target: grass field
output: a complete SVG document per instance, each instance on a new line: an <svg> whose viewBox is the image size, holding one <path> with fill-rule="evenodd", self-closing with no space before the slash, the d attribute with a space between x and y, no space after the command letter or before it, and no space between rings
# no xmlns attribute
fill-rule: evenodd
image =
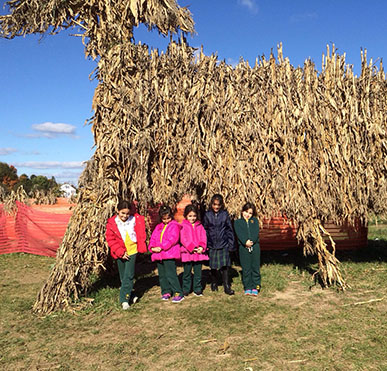
<svg viewBox="0 0 387 371"><path fill-rule="evenodd" d="M54 263L54 259L24 254L0 255L0 322L0 370L162 370L166 369L189 370L387 370L387 283L387 226L370 226L368 249L338 254L347 280L351 287L343 293L332 288L323 290L310 279L316 265L315 259L305 259L298 253L262 253L262 271L263 289L258 298L243 297L239 266L233 266L233 287L237 294L230 297L221 292L212 293L207 285L203 298L190 296L181 303L160 302L157 276L145 259L139 265L140 273L135 286L142 299L128 311L122 311L118 303L118 281L96 282L96 290L88 294L93 300L83 300L74 314L61 312L44 317L35 316L31 311L36 295ZM204 279L208 278L208 268L204 267Z"/></svg>

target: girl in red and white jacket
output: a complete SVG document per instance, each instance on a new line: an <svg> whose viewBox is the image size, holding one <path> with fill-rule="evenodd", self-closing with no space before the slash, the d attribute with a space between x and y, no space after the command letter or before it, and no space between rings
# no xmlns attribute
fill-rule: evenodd
<svg viewBox="0 0 387 371"><path fill-rule="evenodd" d="M106 227L106 238L110 251L111 255L117 262L121 282L120 295L120 302L124 310L129 309L131 295L133 288L133 282L135 270L135 262L137 253L143 253L147 251L146 245L145 218L137 213L133 204L126 200L121 200L117 207L117 214L108 219Z"/></svg>
<svg viewBox="0 0 387 371"><path fill-rule="evenodd" d="M180 258L180 250L179 237L181 225L173 219L173 214L171 208L168 206L161 206L159 210L159 216L162 222L156 226L151 236L149 244L149 249L152 253L151 260L157 262L158 271L161 290L162 300L169 300L173 293L172 303L180 303L184 298L179 280L176 271L176 265L175 260Z"/></svg>

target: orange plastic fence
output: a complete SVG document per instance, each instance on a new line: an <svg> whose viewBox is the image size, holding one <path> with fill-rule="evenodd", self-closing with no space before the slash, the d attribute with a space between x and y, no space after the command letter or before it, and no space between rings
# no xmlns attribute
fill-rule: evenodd
<svg viewBox="0 0 387 371"><path fill-rule="evenodd" d="M13 215L8 215L4 212L2 203L0 205L0 254L20 252L29 253L39 255L54 257L63 237L72 213L69 209L70 205L60 200L59 205L30 206L17 202L17 212ZM41 209L50 210L50 212L39 210Z"/></svg>
<svg viewBox="0 0 387 371"><path fill-rule="evenodd" d="M298 244L296 237L297 227L287 219L283 217L276 217L269 220L264 220L260 230L260 245L262 250L291 250L303 247ZM324 224L324 227L331 236L335 243L338 250L349 250L363 248L367 246L367 239L368 229L358 223L354 227L347 224L340 226L334 224L334 223L329 222ZM325 238L325 241L330 248L331 246L329 238Z"/></svg>
<svg viewBox="0 0 387 371"><path fill-rule="evenodd" d="M4 212L2 203L0 206L0 254L21 252L54 257L62 240L72 213L70 206L66 199L59 199L57 205L37 205L29 206L17 202L17 213L13 215L8 215ZM289 250L301 248L296 239L296 226L285 218L277 217L262 221L260 232L260 245L262 250ZM367 228L358 225L354 228L348 225L339 226L326 222L325 227L336 243L337 249L355 249L367 246ZM150 229L153 230L158 221L158 208L148 209L148 220ZM190 201L189 197L185 197L177 206L176 220L180 222L183 218L183 212L185 207Z"/></svg>

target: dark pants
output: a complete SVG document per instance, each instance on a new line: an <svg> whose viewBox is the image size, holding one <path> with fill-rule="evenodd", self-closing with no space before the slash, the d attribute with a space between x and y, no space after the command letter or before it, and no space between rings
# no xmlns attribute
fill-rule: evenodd
<svg viewBox="0 0 387 371"><path fill-rule="evenodd" d="M240 261L242 268L242 279L244 287L244 290L249 290L257 288L257 285L261 285L260 262L260 246L254 246L253 251L250 253L247 248L243 247L239 247L239 251Z"/></svg>
<svg viewBox="0 0 387 371"><path fill-rule="evenodd" d="M157 262L157 265L161 290L162 295L169 293L173 295L177 293L177 294L182 295L182 291L181 287L176 271L176 264L174 259L170 259Z"/></svg>
<svg viewBox="0 0 387 371"><path fill-rule="evenodd" d="M135 272L135 268L136 254L130 256L129 260L117 259L117 264L121 283L120 294L120 303L129 302L130 297L133 287L133 281Z"/></svg>
<svg viewBox="0 0 387 371"><path fill-rule="evenodd" d="M192 267L194 272L193 277L193 291L197 293L201 292L202 290L202 285L201 281L202 275L202 262L198 261L199 262L186 262L183 264L184 266L183 281L183 292L189 293L191 288L191 273Z"/></svg>

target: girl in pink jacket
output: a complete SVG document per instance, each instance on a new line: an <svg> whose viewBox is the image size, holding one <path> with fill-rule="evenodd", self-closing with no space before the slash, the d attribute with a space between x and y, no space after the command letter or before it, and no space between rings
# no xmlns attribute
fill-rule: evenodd
<svg viewBox="0 0 387 371"><path fill-rule="evenodd" d="M156 226L151 236L148 249L152 252L151 261L157 261L157 265L162 296L161 300L169 300L174 292L172 300L173 303L180 303L184 298L179 280L176 271L176 265L175 260L180 258L180 250L179 237L181 225L173 219L173 214L171 208L167 206L161 206L159 212L161 223Z"/></svg>
<svg viewBox="0 0 387 371"><path fill-rule="evenodd" d="M207 245L207 240L206 231L198 219L198 207L194 204L190 204L185 207L184 214L185 218L181 224L182 228L180 232L181 250L181 259L184 265L183 282L183 295L187 296L190 292L192 283L191 274L192 268L194 273L193 278L193 291L196 296L202 296L202 285L201 281L202 275L202 262L210 259L205 253Z"/></svg>

